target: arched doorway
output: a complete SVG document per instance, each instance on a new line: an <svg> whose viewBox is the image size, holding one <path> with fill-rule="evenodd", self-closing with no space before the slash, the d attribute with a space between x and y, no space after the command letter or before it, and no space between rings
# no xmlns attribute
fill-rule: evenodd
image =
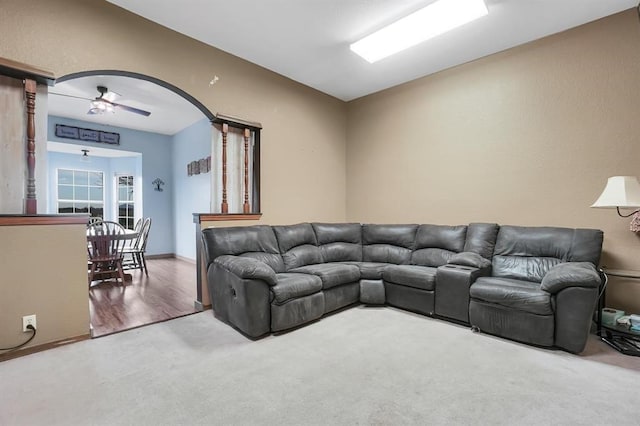
<svg viewBox="0 0 640 426"><path fill-rule="evenodd" d="M59 201L57 175L61 160L80 159L80 150L88 149L94 165L76 166L80 170L97 171L97 163L102 162L104 181L103 203L105 216L114 221L122 219L118 214L124 203L118 197L119 188L115 182L123 176L130 176L135 184L133 188L138 204L132 203L135 218L152 217L152 227L148 241L149 278L137 270L131 271L132 281L123 287L112 283L94 284L89 291L93 333L97 336L196 312L194 305L196 286L192 212L208 210L211 189L209 177L187 178L186 163L210 155L212 113L192 96L172 85L157 78L137 73L114 70L94 70L70 74L59 78L50 90L49 103L49 144L64 144L69 152L52 151L49 174L49 210L53 214ZM56 133L57 125L117 134L118 144L110 144L89 140L68 139ZM91 101L100 96L100 86L117 95L113 102L128 107L102 114L88 114ZM130 156L130 168L125 170L123 165ZM130 110L148 111L148 117ZM189 286L185 295L179 288ZM185 272L185 261L190 271ZM102 161L97 158L113 158Z"/></svg>
<svg viewBox="0 0 640 426"><path fill-rule="evenodd" d="M115 76L126 77L150 82L173 92L187 101L202 112L204 116L210 120L210 121L214 119L214 114L195 98L186 92L170 83L154 77L134 72L117 70L92 70L68 74L56 79L56 84L62 83L66 81L85 77L96 76Z"/></svg>

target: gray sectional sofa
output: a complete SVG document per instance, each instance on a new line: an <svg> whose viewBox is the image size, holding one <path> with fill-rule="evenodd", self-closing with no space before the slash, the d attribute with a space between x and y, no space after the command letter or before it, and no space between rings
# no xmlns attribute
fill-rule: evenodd
<svg viewBox="0 0 640 426"><path fill-rule="evenodd" d="M457 226L403 224L389 225L348 223L304 223L288 226L257 226L203 229L202 233L206 253L208 286L214 314L250 337L256 338L269 333L290 329L318 319L327 313L358 303L392 306L469 325L484 332L534 345L560 348L575 353L583 351L588 336L602 278L596 269L601 254L603 235L600 230L541 227L523 227L481 223Z"/></svg>

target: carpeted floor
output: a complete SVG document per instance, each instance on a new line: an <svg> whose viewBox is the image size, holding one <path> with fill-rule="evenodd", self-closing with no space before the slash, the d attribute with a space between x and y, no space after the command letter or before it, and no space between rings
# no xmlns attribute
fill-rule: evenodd
<svg viewBox="0 0 640 426"><path fill-rule="evenodd" d="M269 424L273 425L410 424L498 424L636 425L640 423L640 405L635 400L640 381L636 358L628 361L628 369L598 361L603 355L591 347L584 356L534 348L486 335L472 333L466 328L390 308L367 308L360 305L291 332L252 342L212 316L211 311L59 348L0 363L0 425L118 425Z"/></svg>

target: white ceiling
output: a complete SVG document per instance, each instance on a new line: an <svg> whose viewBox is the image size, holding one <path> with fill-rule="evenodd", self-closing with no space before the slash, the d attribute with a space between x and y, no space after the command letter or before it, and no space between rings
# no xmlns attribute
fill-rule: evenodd
<svg viewBox="0 0 640 426"><path fill-rule="evenodd" d="M177 94L163 87L148 81L122 76L106 75L104 76L88 76L57 83L49 89L48 106L49 114L101 124L152 132L161 134L172 135L206 117L203 113L192 104ZM111 113L88 115L90 101L98 96L97 86L104 86L120 95L113 101L121 104L151 112L151 115L147 117L116 108L116 113ZM55 93L76 96L84 99L53 95Z"/></svg>
<svg viewBox="0 0 640 426"><path fill-rule="evenodd" d="M433 0L182 0L106 0L141 16L338 98L347 101L408 81L583 24L636 6L639 0L485 0L490 14L478 20L378 62L370 64L349 50L349 44L408 14L430 4Z"/></svg>

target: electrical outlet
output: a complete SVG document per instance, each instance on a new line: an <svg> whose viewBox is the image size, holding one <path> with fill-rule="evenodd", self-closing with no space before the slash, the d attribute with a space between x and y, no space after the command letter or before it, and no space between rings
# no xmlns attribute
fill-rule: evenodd
<svg viewBox="0 0 640 426"><path fill-rule="evenodd" d="M29 331L27 328L28 325L32 325L35 330L37 328L36 323L36 316L35 314L33 315L23 316L22 318L23 328L23 332L25 332Z"/></svg>

